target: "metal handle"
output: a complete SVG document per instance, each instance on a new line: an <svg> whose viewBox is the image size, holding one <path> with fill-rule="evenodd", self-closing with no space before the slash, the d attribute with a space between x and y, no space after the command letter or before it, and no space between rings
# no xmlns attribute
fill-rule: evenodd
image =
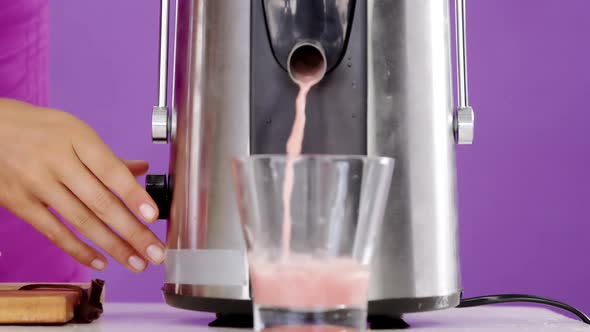
<svg viewBox="0 0 590 332"><path fill-rule="evenodd" d="M155 143L167 143L168 139L168 111L167 107L168 73L169 30L169 25L170 5L169 0L161 0L160 34L159 72L158 103L152 110L152 141Z"/></svg>
<svg viewBox="0 0 590 332"><path fill-rule="evenodd" d="M474 114L473 109L469 106L468 93L467 61L466 42L466 7L465 0L456 0L456 31L457 53L457 79L458 101L458 109L455 118L455 136L458 144L472 144L474 135Z"/></svg>

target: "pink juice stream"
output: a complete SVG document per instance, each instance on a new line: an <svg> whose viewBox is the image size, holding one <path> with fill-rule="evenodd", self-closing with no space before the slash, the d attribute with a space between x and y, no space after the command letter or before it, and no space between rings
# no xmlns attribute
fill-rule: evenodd
<svg viewBox="0 0 590 332"><path fill-rule="evenodd" d="M284 208L283 225L283 254L284 258L288 257L289 253L291 233L291 206L290 202L294 183L294 170L293 163L296 158L301 155L304 133L306 117L305 110L307 95L312 86L316 84L321 79L312 75L313 76L305 76L299 82L299 92L296 101L296 112L291 134L288 140L286 149L287 151L287 162L283 187L283 194L282 196Z"/></svg>
<svg viewBox="0 0 590 332"><path fill-rule="evenodd" d="M282 199L284 209L282 243L282 259L275 261L268 261L261 257L250 257L253 296L257 305L294 308L328 308L343 305L358 307L365 307L368 294L369 271L353 259L333 257L324 259L314 258L309 255L299 255L290 253L291 227L291 206L290 202L294 184L294 161L301 155L306 116L305 112L307 96L311 88L321 80L323 72L317 68L302 68L296 77L299 91L296 101L296 113L291 133L286 146L287 154L287 161L283 186Z"/></svg>
<svg viewBox="0 0 590 332"><path fill-rule="evenodd" d="M283 223L283 258L287 258L289 254L291 234L291 199L294 182L294 160L301 155L302 147L304 136L306 117L306 104L307 96L312 87L322 79L324 66L323 60L315 65L308 65L305 57L301 57L294 60L293 67L294 79L299 87L299 91L295 105L295 117L291 133L287 142L286 150L287 154L287 161L284 180L282 197L284 210Z"/></svg>

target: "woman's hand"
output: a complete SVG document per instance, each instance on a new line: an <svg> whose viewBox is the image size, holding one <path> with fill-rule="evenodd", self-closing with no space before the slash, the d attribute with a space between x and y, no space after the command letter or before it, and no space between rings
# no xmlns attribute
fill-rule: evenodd
<svg viewBox="0 0 590 332"><path fill-rule="evenodd" d="M0 204L31 225L84 265L100 270L106 267L107 261L105 257L81 240L48 209L49 207L66 220L80 233L132 271L139 272L145 269L148 261L159 265L164 260L165 246L135 215L148 223L154 222L158 215L157 205L134 177L146 173L148 166L144 161L127 161L117 158L89 126L70 114L51 109L42 109L16 101L0 99Z"/></svg>

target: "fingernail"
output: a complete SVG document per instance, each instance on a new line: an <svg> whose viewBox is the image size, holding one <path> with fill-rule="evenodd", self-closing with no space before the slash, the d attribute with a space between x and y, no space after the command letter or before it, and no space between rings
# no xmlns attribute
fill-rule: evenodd
<svg viewBox="0 0 590 332"><path fill-rule="evenodd" d="M145 267L145 261L140 258L136 256L131 256L128 260L129 264L136 270L138 271L142 271Z"/></svg>
<svg viewBox="0 0 590 332"><path fill-rule="evenodd" d="M140 206L140 212L145 219L150 221L154 219L156 216L156 211L153 207L148 204L145 204L145 203Z"/></svg>
<svg viewBox="0 0 590 332"><path fill-rule="evenodd" d="M159 264L160 263L164 260L165 256L165 254L161 247L157 245L150 245L147 249L147 255L155 262Z"/></svg>
<svg viewBox="0 0 590 332"><path fill-rule="evenodd" d="M98 259L94 259L91 263L92 268L96 269L97 270L103 270L105 268L105 264L102 260Z"/></svg>

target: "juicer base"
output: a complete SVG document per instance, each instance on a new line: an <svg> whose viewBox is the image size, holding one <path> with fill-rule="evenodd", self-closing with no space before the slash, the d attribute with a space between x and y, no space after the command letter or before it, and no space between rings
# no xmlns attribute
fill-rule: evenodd
<svg viewBox="0 0 590 332"><path fill-rule="evenodd" d="M410 326L401 318L403 314L439 310L455 307L460 303L461 295L461 291L447 296L442 296L418 298L390 299L370 301L368 309L368 320L372 330L397 329L404 329ZM213 313L217 314L217 319L210 323L210 326L221 327L246 328L251 328L253 320L252 315L252 303L248 300L224 299L214 298L198 297L187 295L180 295L164 291L164 297L167 304L173 307L182 309Z"/></svg>
<svg viewBox="0 0 590 332"><path fill-rule="evenodd" d="M376 300L370 301L368 309L369 315L380 316L399 317L401 314L412 313L441 310L455 307L459 305L461 297L461 291L445 296L440 296L416 298L403 298Z"/></svg>
<svg viewBox="0 0 590 332"><path fill-rule="evenodd" d="M254 327L254 320L252 315L248 314L217 314L215 320L207 325L211 327L236 328L246 328L250 329Z"/></svg>
<svg viewBox="0 0 590 332"><path fill-rule="evenodd" d="M218 317L226 315L247 315L252 316L252 305L251 301L247 300L224 299L216 298L196 297L194 296L174 294L164 291L165 302L169 305L176 308L196 311L214 313L218 315Z"/></svg>
<svg viewBox="0 0 590 332"><path fill-rule="evenodd" d="M396 317L381 315L368 315L368 319L369 326L371 330L391 330L406 329L411 326L400 317Z"/></svg>
<svg viewBox="0 0 590 332"><path fill-rule="evenodd" d="M405 329L411 327L408 323L402 319L402 314L441 310L456 307L460 302L461 296L461 292L457 292L446 296L441 296L417 298L387 299L370 301L368 309L368 320L371 330L392 330Z"/></svg>

